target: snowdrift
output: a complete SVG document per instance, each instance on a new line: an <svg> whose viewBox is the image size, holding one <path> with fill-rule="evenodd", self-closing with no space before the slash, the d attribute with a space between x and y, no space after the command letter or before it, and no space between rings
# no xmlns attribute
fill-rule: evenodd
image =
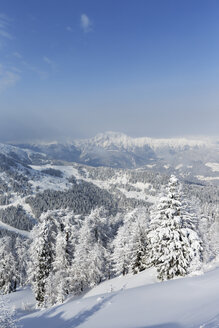
<svg viewBox="0 0 219 328"><path fill-rule="evenodd" d="M160 328L178 328L187 327L212 328L219 327L219 267L213 270L199 276L183 278L164 282L156 282L153 270L147 270L135 276L130 275L109 280L94 288L84 295L79 297L70 297L64 304L40 311L31 309L34 305L34 301L29 289L21 290L6 297L9 305L15 309L15 313L19 325L23 328L73 328L77 327L84 328Z"/></svg>

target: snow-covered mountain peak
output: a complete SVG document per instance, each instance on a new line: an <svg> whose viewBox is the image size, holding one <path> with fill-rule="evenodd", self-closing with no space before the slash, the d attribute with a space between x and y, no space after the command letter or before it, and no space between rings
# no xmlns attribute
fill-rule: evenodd
<svg viewBox="0 0 219 328"><path fill-rule="evenodd" d="M135 138L125 135L127 134L122 133L109 131L109 132L99 134L94 137L89 139L85 139L77 140L77 145L86 147L89 146L94 146L103 148L107 149L112 147L112 146L128 150L136 148L141 148L147 146L155 150L161 148L165 148L182 149L187 146L192 148L197 147L210 146L212 142L208 139L174 138L164 139L160 139L145 137L141 137Z"/></svg>
<svg viewBox="0 0 219 328"><path fill-rule="evenodd" d="M108 131L109 132L97 134L94 138L88 139L87 140L88 144L93 144L100 147L107 148L114 146L121 148L125 148L125 149L129 148L132 144L132 138L123 133L118 132ZM83 143L83 140L80 141Z"/></svg>
<svg viewBox="0 0 219 328"><path fill-rule="evenodd" d="M35 163L41 161L41 162L53 160L72 162L89 165L94 167L103 166L118 168L137 168L147 166L147 168L155 170L167 170L171 167L177 170L183 167L187 172L189 168L194 168L194 174L202 176L206 174L210 174L213 172L206 171L205 163L218 163L219 155L219 146L218 139L208 138L203 137L197 138L182 138L160 139L145 137L132 138L121 132L108 132L99 134L92 138L75 140L63 142L59 142L32 144L26 144L16 145L25 151L29 149L33 152L33 156L28 153L28 157ZM40 155L44 153L44 158ZM199 168L202 164L202 169Z"/></svg>

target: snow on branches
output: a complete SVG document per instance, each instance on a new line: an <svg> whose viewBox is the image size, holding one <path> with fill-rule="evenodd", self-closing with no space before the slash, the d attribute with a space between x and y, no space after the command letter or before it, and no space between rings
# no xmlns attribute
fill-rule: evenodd
<svg viewBox="0 0 219 328"><path fill-rule="evenodd" d="M166 197L161 197L157 205L155 206L151 216L152 217L148 235L148 257L147 261L149 266L156 266L158 273L158 278L162 280L171 279L177 276L184 276L191 272L191 270L197 270L199 267L201 259L202 248L200 239L198 235L195 231L191 220L192 214L188 212L186 207L182 205L181 198L180 185L178 180L175 176L171 176L166 192Z"/></svg>

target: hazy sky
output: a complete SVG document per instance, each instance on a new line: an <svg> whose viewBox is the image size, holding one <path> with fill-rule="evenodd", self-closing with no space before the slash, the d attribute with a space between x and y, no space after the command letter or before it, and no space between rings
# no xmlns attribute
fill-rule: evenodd
<svg viewBox="0 0 219 328"><path fill-rule="evenodd" d="M99 132L110 130L123 132L133 136L142 136L163 137L189 135L218 135L219 117L219 0L51 0L0 0L0 141L24 141L28 139L57 139L67 137L71 138L92 136Z"/></svg>

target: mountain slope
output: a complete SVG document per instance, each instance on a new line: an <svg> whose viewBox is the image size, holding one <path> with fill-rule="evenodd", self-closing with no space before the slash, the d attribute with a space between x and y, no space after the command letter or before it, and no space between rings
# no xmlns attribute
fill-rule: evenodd
<svg viewBox="0 0 219 328"><path fill-rule="evenodd" d="M103 206L107 211L112 220L118 214L117 219L124 217L125 213L142 206L148 211L150 206L156 202L169 178L170 171L165 174L154 171L148 167L133 169L118 169L106 167L95 167L74 163L46 160L43 165L26 164L23 150L11 148L17 153L16 159L11 155L10 147L6 147L0 155L0 224L0 236L7 234L17 234L24 235L23 231L30 231L42 213L51 210L71 211L72 215L82 218L89 214L92 209ZM188 199L193 199L199 213L198 226L206 241L207 246L210 242L211 248L206 249L206 259L214 257L218 246L217 214L219 191L218 186L202 185L186 176L181 179L183 186L183 190ZM207 162L207 167L217 175L217 163ZM24 149L25 155L29 152ZM4 150L10 149L8 153ZM19 156L21 150L21 159Z"/></svg>
<svg viewBox="0 0 219 328"><path fill-rule="evenodd" d="M124 277L115 278L110 281L110 289L106 293L105 282L96 287L87 294L81 297L69 298L66 303L47 310L31 312L30 306L34 303L28 290L19 292L8 296L9 306L15 306L15 314L22 328L36 327L59 328L72 328L76 327L85 328L144 328L148 327L171 328L195 328L202 327L215 328L219 326L219 268L200 276L183 278L160 283L156 283L150 270L145 271L137 275ZM24 301L23 310L20 308L19 297Z"/></svg>

